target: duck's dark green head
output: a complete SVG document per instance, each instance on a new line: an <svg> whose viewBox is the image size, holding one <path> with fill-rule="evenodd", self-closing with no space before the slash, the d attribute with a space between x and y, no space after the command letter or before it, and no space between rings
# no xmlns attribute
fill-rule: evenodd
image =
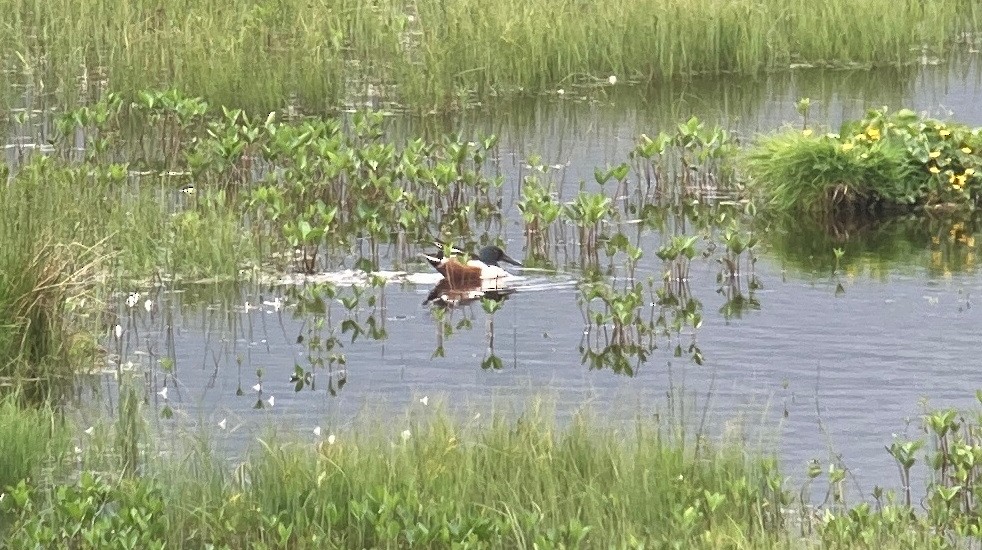
<svg viewBox="0 0 982 550"><path fill-rule="evenodd" d="M499 262L503 261L513 265L521 267L521 263L507 255L501 248L492 245L481 248L477 255L477 259L490 266L497 266Z"/></svg>

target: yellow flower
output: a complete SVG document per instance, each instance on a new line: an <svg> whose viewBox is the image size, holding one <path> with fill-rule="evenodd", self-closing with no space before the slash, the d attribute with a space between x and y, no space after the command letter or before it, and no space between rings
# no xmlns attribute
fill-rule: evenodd
<svg viewBox="0 0 982 550"><path fill-rule="evenodd" d="M805 129L802 131L802 135L806 137L811 136L813 132L811 129Z"/></svg>
<svg viewBox="0 0 982 550"><path fill-rule="evenodd" d="M961 147L961 151L966 154L970 154L972 153L972 149L970 147L966 146L962 148Z"/></svg>
<svg viewBox="0 0 982 550"><path fill-rule="evenodd" d="M957 191L961 191L965 185L966 181L966 177L963 173L963 175L957 175L959 176L951 175L950 181L952 184L952 188Z"/></svg>
<svg viewBox="0 0 982 550"><path fill-rule="evenodd" d="M848 142L842 144L841 148L843 152L846 152L854 148L854 144L850 142Z"/></svg>
<svg viewBox="0 0 982 550"><path fill-rule="evenodd" d="M940 172L940 169L936 166L930 166L929 170L932 174L936 174Z"/></svg>
<svg viewBox="0 0 982 550"><path fill-rule="evenodd" d="M939 131L939 135L943 138L945 138L951 135L951 131L947 129L940 129Z"/></svg>
<svg viewBox="0 0 982 550"><path fill-rule="evenodd" d="M879 140L881 136L880 129L871 126L866 129L866 134L870 140L875 141Z"/></svg>
<svg viewBox="0 0 982 550"><path fill-rule="evenodd" d="M970 177L976 173L976 170L973 168L967 168L964 172L965 175Z"/></svg>
<svg viewBox="0 0 982 550"><path fill-rule="evenodd" d="M929 154L929 158L934 159L938 158L941 154L941 152L939 151L931 151Z"/></svg>
<svg viewBox="0 0 982 550"><path fill-rule="evenodd" d="M866 140L866 136L864 133L860 133L853 137L854 141L864 141Z"/></svg>

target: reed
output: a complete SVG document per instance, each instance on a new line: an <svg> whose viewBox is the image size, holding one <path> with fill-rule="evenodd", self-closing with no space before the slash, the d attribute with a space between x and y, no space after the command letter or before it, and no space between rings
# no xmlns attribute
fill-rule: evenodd
<svg viewBox="0 0 982 550"><path fill-rule="evenodd" d="M260 263L250 233L243 231L239 208L226 205L219 190L183 205L173 199L178 191L167 180L129 181L125 166L111 164L67 163L51 156L33 155L8 181L0 185L0 299L0 394L16 391L34 400L53 398L70 389L74 375L98 364L97 334L104 334L105 296L124 281L144 279L154 275L180 277L184 279L217 278L234 279L240 276L240 269Z"/></svg>
<svg viewBox="0 0 982 550"><path fill-rule="evenodd" d="M144 0L120 5L104 0L86 2L1 0L0 9L11 16L0 30L0 45L11 54L5 61L23 74L21 80L55 89L70 97L86 97L105 87L133 96L146 86L175 87L217 103L237 103L252 111L270 110L291 102L320 111L356 101L395 99L423 110L456 108L474 99L518 92L552 90L577 82L604 83L611 74L623 79L658 81L701 74L740 73L783 70L796 63L831 66L905 65L946 52L954 42L971 40L982 14L978 5L954 0L873 0L861 3L835 0L830 3L778 0L673 0L655 3L626 0L599 2L533 0L489 3L476 0L422 1L386 0L368 3L351 0L249 0L190 2L179 0Z"/></svg>

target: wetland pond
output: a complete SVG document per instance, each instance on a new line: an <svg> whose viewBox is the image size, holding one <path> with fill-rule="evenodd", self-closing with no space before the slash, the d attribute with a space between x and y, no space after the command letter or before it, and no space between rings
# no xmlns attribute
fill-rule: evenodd
<svg viewBox="0 0 982 550"><path fill-rule="evenodd" d="M850 492L868 496L875 485L899 490L896 464L886 450L895 435L922 438L920 416L925 406L973 408L982 380L980 368L982 311L974 302L982 287L973 255L974 235L963 227L916 217L852 229L847 239L791 228L760 235L753 275L760 287L741 281L739 304L728 300L717 257L697 254L692 261L687 291L702 304L702 326L655 338L643 361L631 361L630 370L590 367L604 347L604 331L593 325L579 286L584 274L557 252L557 270L515 268L517 290L490 316L479 303L446 311L421 305L438 278L424 261L408 260L386 283L352 288L344 284L348 272L331 270L318 276L338 283L337 294L314 296L308 284L200 284L132 289L131 308L120 295L118 311L123 337L107 344L112 357L98 384L111 387L117 356L123 365L145 370L150 401L158 415L153 422L163 441L200 428L225 445L232 457L270 425L312 439L325 438L367 407L392 415L394 426L407 411L441 402L469 412L522 406L530 397L545 396L563 416L585 407L614 422L665 409L668 394L681 395L692 421L717 434L735 425L779 453L785 473L800 482L811 459L826 465L837 456L849 471ZM982 93L977 55L951 65L927 65L899 72L805 70L748 81L722 79L678 88L647 90L619 86L580 101L577 90L434 121L441 131L500 135L500 165L504 181L500 237L507 252L521 261L526 255L517 187L530 155L539 155L563 183L562 200L574 196L581 181L593 182L595 168L621 163L642 133L654 134L693 115L731 130L743 140L802 120L794 107L800 97L812 98L811 121L833 128L871 107L912 108L975 126L982 125ZM633 274L660 287L664 264L655 254L659 240L640 240L644 255ZM396 117L387 122L403 132L431 131L417 120ZM616 265L606 276L616 283L627 275ZM383 247L380 266L388 270L394 263ZM835 270L833 247L846 252Z"/></svg>

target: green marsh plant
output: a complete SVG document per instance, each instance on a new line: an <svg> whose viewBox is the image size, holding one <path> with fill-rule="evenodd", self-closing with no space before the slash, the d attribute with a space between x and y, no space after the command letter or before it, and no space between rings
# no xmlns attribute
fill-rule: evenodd
<svg viewBox="0 0 982 550"><path fill-rule="evenodd" d="M596 265L598 251L601 226L612 213L612 200L601 191L593 193L581 190L574 199L564 205L563 213L566 219L578 228L581 257L585 263Z"/></svg>
<svg viewBox="0 0 982 550"><path fill-rule="evenodd" d="M733 162L737 144L726 130L718 126L708 128L704 122L694 116L686 121L677 125L674 132L661 132L653 138L643 133L628 156L638 178L636 193L636 210L648 204L681 206L688 198L713 200L731 194L737 190Z"/></svg>
<svg viewBox="0 0 982 550"><path fill-rule="evenodd" d="M665 263L665 270L663 274L663 279L667 285L676 285L680 286L688 283L691 263L696 254L696 244L701 238L697 235L674 235L667 239L667 242L663 243L656 252L656 256Z"/></svg>
<svg viewBox="0 0 982 550"><path fill-rule="evenodd" d="M609 368L615 373L633 376L656 346L654 338L654 325L652 320L643 317L646 295L642 283L626 284L622 290L603 280L582 282L578 298L586 324L580 347L583 363L588 363L591 369ZM590 305L596 301L602 306L596 310Z"/></svg>
<svg viewBox="0 0 982 550"><path fill-rule="evenodd" d="M26 399L8 387L0 399L0 437L4 442L4 452L0 454L0 493L24 480L29 480L33 483L40 483L44 478L44 468L50 469L68 455L71 448L71 435L70 428L61 413L51 404L41 404L34 406L24 406ZM0 512L0 519L4 514Z"/></svg>
<svg viewBox="0 0 982 550"><path fill-rule="evenodd" d="M901 484L901 496L899 503L893 493L878 488L874 491L875 507L867 503L825 509L818 525L818 535L827 547L875 547L884 545L932 548L950 548L975 547L982 536L978 497L982 451L980 441L982 413L939 408L925 411L922 419L926 439L897 438L885 448L897 463ZM927 469L926 484L922 497L918 498L912 485L917 477L913 473L919 465ZM982 392L976 392L978 400L982 404Z"/></svg>
<svg viewBox="0 0 982 550"><path fill-rule="evenodd" d="M84 548L154 548L198 546L287 548L420 546L521 546L668 545L683 543L686 547L711 548L730 542L779 543L786 535L771 528L781 507L766 487L777 474L765 466L768 460L734 442L703 443L698 453L672 430L647 416L621 426L602 425L585 412L562 424L548 408L532 402L518 420L486 411L460 419L426 400L418 400L402 417L364 415L349 429L326 429L302 438L270 434L251 444L246 460L233 470L211 454L207 444L191 445L174 458L152 457L135 477L118 478L110 473L85 470L66 483L42 487L31 481L15 484L0 503L9 522L4 528L6 546L17 549L51 545Z"/></svg>
<svg viewBox="0 0 982 550"><path fill-rule="evenodd" d="M725 301L720 310L725 318L740 317L744 311L751 309L759 309L760 304L755 295L755 291L761 288L762 284L756 275L755 268L757 258L755 249L760 239L751 231L742 229L745 222L740 222L731 217L718 236L725 250L717 260L721 267L716 279L719 286L717 292L725 297ZM721 214L720 222L726 219L725 214Z"/></svg>
<svg viewBox="0 0 982 550"><path fill-rule="evenodd" d="M204 136L195 135L194 140L189 149L184 152L184 159L196 180L221 187L232 188L252 184L254 177L254 164L259 156L264 130L271 131L269 126L276 114L271 112L266 119L265 126L256 119L250 117L240 109L232 109L222 106L222 117L208 120Z"/></svg>
<svg viewBox="0 0 982 550"><path fill-rule="evenodd" d="M497 147L497 138L492 136L473 143L456 136L429 143L421 139L409 139L400 147L385 138L381 113L358 113L353 116L349 132L336 120L307 120L297 123L267 120L257 139L264 163L270 167L261 184L252 189L249 205L258 215L257 232L269 234L300 252L298 271L312 272L317 255L349 251L358 241L360 258L357 267L367 271L377 269L382 245L402 246L427 240L432 235L465 235L481 222L494 222L500 209L498 191L504 180L485 174L484 165Z"/></svg>
<svg viewBox="0 0 982 550"><path fill-rule="evenodd" d="M35 399L55 397L70 387L76 363L94 364L94 343L85 336L86 319L93 319L85 304L96 304L97 280L108 255L100 242L62 234L60 205L72 205L75 199L58 187L60 182L48 176L54 163L42 156L36 156L26 177L16 176L11 182L0 185L0 242L5 243L0 249L0 395L13 391Z"/></svg>
<svg viewBox="0 0 982 550"><path fill-rule="evenodd" d="M546 260L549 256L549 250L552 244L551 239L554 233L551 228L560 218L563 212L563 206L556 197L556 185L548 176L549 167L542 164L537 157L529 160L528 164L531 168L531 173L524 176L521 181L521 197L517 204L518 208L522 215L525 225L526 250L528 255L533 259Z"/></svg>
<svg viewBox="0 0 982 550"><path fill-rule="evenodd" d="M84 159L96 163L110 163L116 151L121 145L122 132L120 116L124 108L124 102L118 94L107 93L97 101L66 112L56 119L56 139L62 146L62 153L67 159L76 160Z"/></svg>
<svg viewBox="0 0 982 550"><path fill-rule="evenodd" d="M187 97L180 91L174 88L166 90L141 90L130 106L129 121L151 131L140 132L140 142L142 153L142 162L149 166L157 166L162 170L186 170L184 163L185 151L191 138L200 132L209 108L208 102L199 97Z"/></svg>
<svg viewBox="0 0 982 550"><path fill-rule="evenodd" d="M37 88L57 91L65 104L82 103L94 89L109 89L134 102L145 87L177 87L190 97L202 97L212 104L240 104L253 115L291 106L300 111L322 112L366 103L407 106L418 112L451 111L506 96L553 91L582 84L595 90L597 81L664 82L701 75L739 74L754 75L795 66L850 67L903 66L944 54L978 32L981 14L977 5L956 0L834 2L831 6L773 0L751 3L671 0L652 5L624 0L580 6L578 10L547 2L522 3L514 0L493 4L470 0L406 2L383 0L370 4L349 0L332 0L310 4L296 1L210 0L191 5L168 0L119 6L102 2L82 8L68 0L56 0L37 5L23 0L3 0L0 10L11 15L10 23L0 30L0 42L24 81ZM597 41L596 36L631 36L627 41ZM878 33L867 32L875 20Z"/></svg>
<svg viewBox="0 0 982 550"><path fill-rule="evenodd" d="M820 222L845 217L861 217L870 213L906 212L916 208L951 210L970 209L978 203L982 165L982 130L925 117L905 108L893 113L880 109L869 111L863 119L845 122L838 133L818 134L811 129L788 131L764 138L751 148L746 157L746 166L753 180L753 187L766 209L777 213L808 216Z"/></svg>
<svg viewBox="0 0 982 550"><path fill-rule="evenodd" d="M307 285L288 291L287 297L290 302L296 304L294 311L295 316L306 319L303 332L297 336L297 343L305 345L307 365L296 363L290 380L295 383L295 390L299 391L307 387L315 391L319 371L327 371L328 392L333 396L347 383L346 357L341 335L350 329L351 318L344 319L346 331L336 325L334 319L333 305L339 298L340 289L329 283ZM344 307L349 311L358 307L360 300L359 294L345 300ZM339 374L335 381L335 371Z"/></svg>
<svg viewBox="0 0 982 550"><path fill-rule="evenodd" d="M669 236L656 253L659 258L663 260L665 267L662 277L662 286L653 289L652 304L656 306L658 313L652 324L656 332L674 341L673 356L680 357L686 352L696 364L703 364L704 357L697 343L696 335L703 322L703 303L693 295L689 281L689 271L692 260L696 255L696 244L701 238L697 235L683 235ZM691 330L691 340L685 345L681 339L683 330Z"/></svg>

